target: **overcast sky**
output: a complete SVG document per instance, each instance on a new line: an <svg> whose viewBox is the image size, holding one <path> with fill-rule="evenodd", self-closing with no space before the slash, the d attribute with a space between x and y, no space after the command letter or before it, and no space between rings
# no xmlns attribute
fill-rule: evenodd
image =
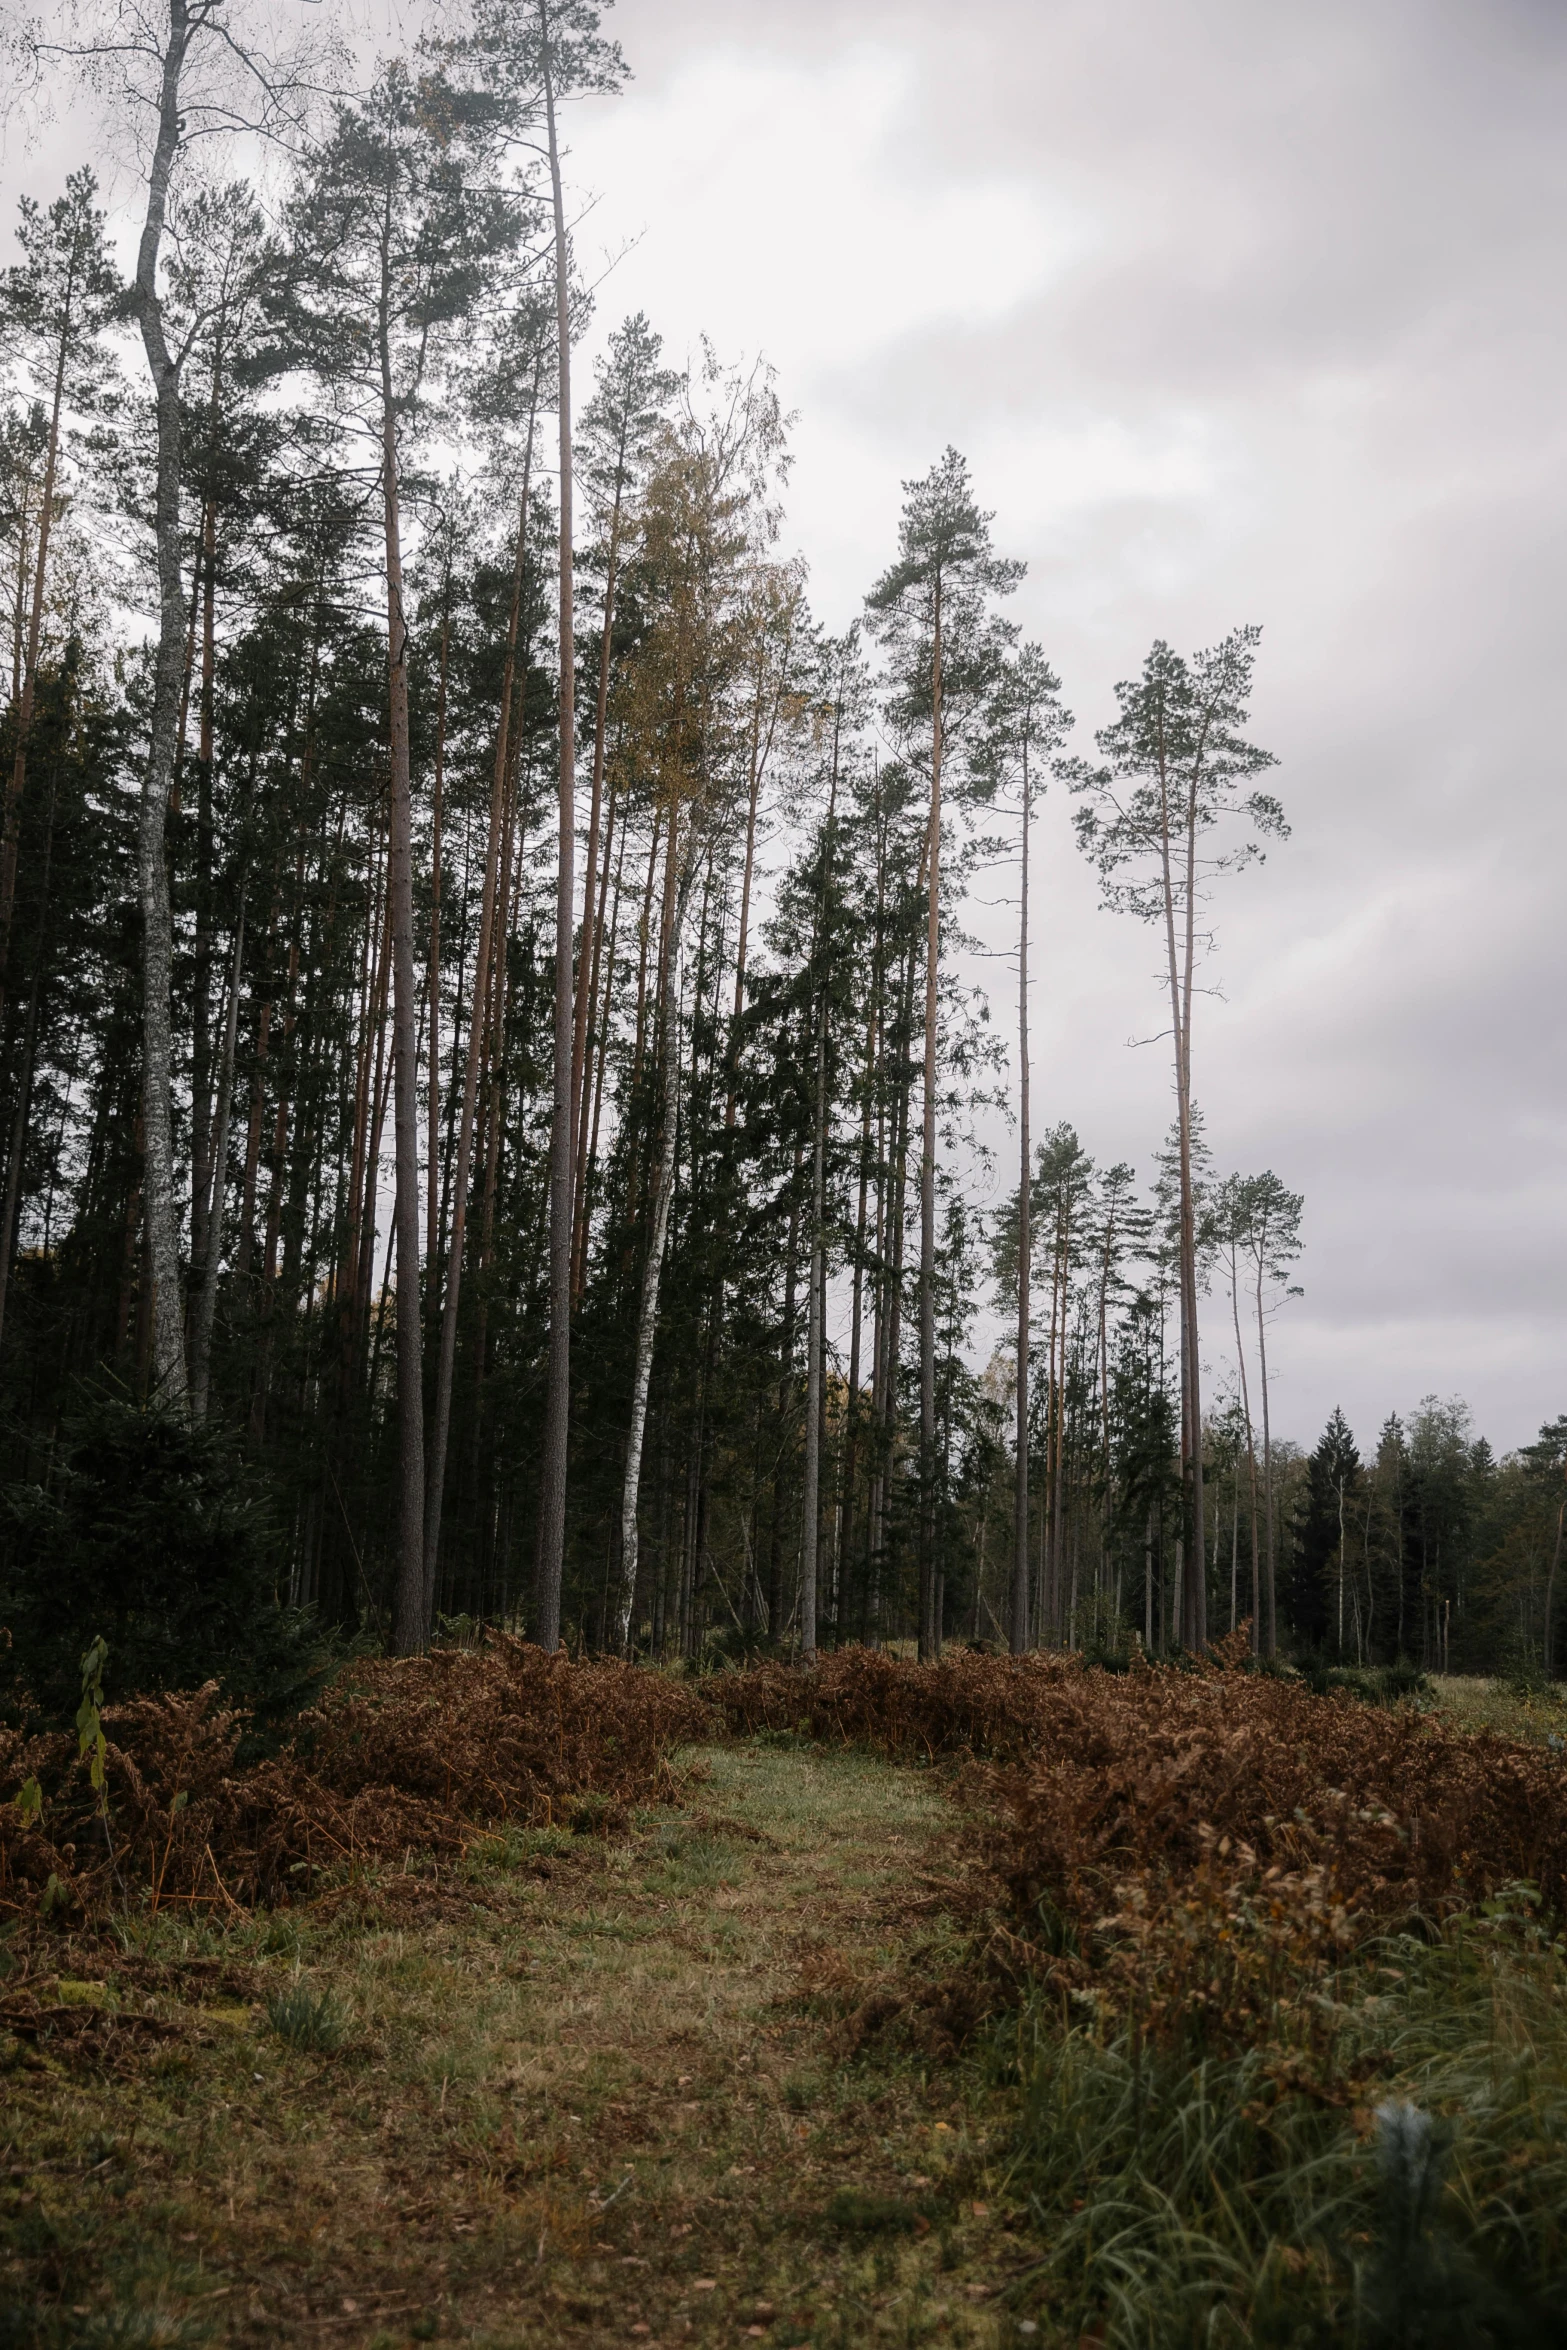
<svg viewBox="0 0 1567 2350"><path fill-rule="evenodd" d="M1567 1161L1563 1037L1564 538L1567 12L1552 0L1319 0L1302 9L1238 0L831 0L623 0L614 21L637 77L626 97L577 117L574 172L600 198L582 247L622 256L599 295L606 323L641 305L681 355L705 329L726 356L765 350L799 419L789 519L823 620L843 626L893 548L902 478L924 471L949 440L968 456L999 545L1030 565L1013 611L1060 669L1084 750L1155 635L1191 650L1245 620L1264 625L1253 734L1275 751L1293 838L1222 893L1214 999L1198 1010L1195 1077L1218 1167L1273 1168L1306 1198L1305 1296L1280 1317L1276 1425L1308 1444L1340 1401L1365 1446L1388 1411L1456 1392L1499 1447L1567 1408ZM1093 1154L1148 1163L1171 1113L1166 1047L1127 1045L1158 1026L1155 941L1098 908L1058 798L1043 820L1034 1004L1036 1123L1070 1118ZM1222 1371L1222 1299L1214 1302L1212 1368ZM1010 984L992 965L999 1016L1010 1019Z"/></svg>
<svg viewBox="0 0 1567 2350"><path fill-rule="evenodd" d="M1567 1408L1567 1149L1562 1032L1564 380L1567 9L1549 0L1315 0L1309 8L1214 0L625 0L612 19L636 75L627 95L575 114L571 173L598 200L578 233L583 262L601 269L599 332L640 306L681 358L705 331L728 359L765 352L798 419L789 523L821 619L841 628L893 550L902 478L924 472L949 440L966 453L1000 547L1030 565L1012 610L1061 671L1084 751L1156 635L1188 651L1249 620L1265 628L1252 732L1274 751L1293 838L1223 892L1212 977L1224 994L1199 1005L1194 1075L1218 1169L1272 1169L1306 1197L1305 1293L1277 1326L1275 1427L1309 1445L1337 1401L1367 1447L1388 1411L1459 1393L1500 1448ZM1057 794L1041 822L1034 992L1035 1127L1070 1118L1093 1154L1148 1166L1171 1113L1166 1047L1127 1044L1159 1027L1154 939L1099 910ZM6 155L3 181L53 194L53 154ZM1207 1357L1222 1378L1224 1300L1214 1300ZM1010 1021L1011 982L991 964L998 1016ZM980 910L999 940L1012 911Z"/></svg>

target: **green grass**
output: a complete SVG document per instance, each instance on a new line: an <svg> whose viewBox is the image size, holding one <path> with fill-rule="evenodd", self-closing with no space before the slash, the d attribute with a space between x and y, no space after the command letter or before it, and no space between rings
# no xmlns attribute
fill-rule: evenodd
<svg viewBox="0 0 1567 2350"><path fill-rule="evenodd" d="M1096 2325L1113 2350L1176 2350L1176 2345L1447 2350L1567 2342L1567 1975L1561 1948L1519 1917L1474 1919L1436 1946L1408 1936L1382 1946L1296 2012L1280 2012L1267 2043L1239 2052L1140 2048L1130 2035L1063 2025L1059 2008L1037 2004L1008 2028L1025 2105L1011 2187L1027 2197L1036 2238L1047 2248L1017 2296L1048 2338L1073 2341Z"/></svg>
<svg viewBox="0 0 1567 2350"><path fill-rule="evenodd" d="M937 1778L860 1755L740 1745L685 1757L688 1802L596 1834L498 1828L450 1863L415 1853L278 1917L127 1915L117 1935L38 1933L17 1964L104 1988L104 2011L72 2006L69 2032L0 2055L0 2306L0 2350L91 2350L98 2343L372 2350L432 2339L494 2350L595 2350L602 2343L811 2345L811 2350L993 2350L1016 2337L990 2289L1014 2249L984 2183L987 2143L1004 2144L1016 2098L973 2063L936 2066L892 2034L850 2059L833 2042L839 2019L928 1945L939 1967L957 1962L958 1941L919 1909L921 1873L943 1864L954 1821ZM840 2193L915 2211L914 2227L839 2225Z"/></svg>
<svg viewBox="0 0 1567 2350"><path fill-rule="evenodd" d="M316 1994L298 1980L267 1996L266 2013L273 2030L284 2043L295 2050L332 2054L342 2045L345 2021L338 2002L330 1990Z"/></svg>

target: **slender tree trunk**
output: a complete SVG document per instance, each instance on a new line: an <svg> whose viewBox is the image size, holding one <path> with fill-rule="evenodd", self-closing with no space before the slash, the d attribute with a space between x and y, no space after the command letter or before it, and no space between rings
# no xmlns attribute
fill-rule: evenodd
<svg viewBox="0 0 1567 2350"><path fill-rule="evenodd" d="M1266 1577L1264 1588L1265 1622L1263 1628L1263 1653L1271 1659L1277 1652L1276 1627L1276 1547L1272 1479L1270 1398L1266 1356L1266 1322L1263 1297L1263 1250L1259 1244L1256 1292L1256 1308L1259 1349L1259 1380L1263 1427L1263 1489Z"/></svg>
<svg viewBox="0 0 1567 2350"><path fill-rule="evenodd" d="M199 564L202 656L198 716L197 795L194 900L191 1113L191 1210L190 1289L206 1280L209 1249L207 1226L212 1130L211 1011L214 835L213 783L214 747L216 504L209 494L203 501ZM211 407L215 409L219 380L216 362ZM193 1322L200 1307L188 1300Z"/></svg>
<svg viewBox="0 0 1567 2350"><path fill-rule="evenodd" d="M1547 1579L1544 1608L1542 1671L1547 1682L1553 1678L1553 1611L1554 1589L1562 1551L1564 1523L1567 1523L1567 1500L1560 1507L1551 1564Z"/></svg>
<svg viewBox="0 0 1567 2350"><path fill-rule="evenodd" d="M735 978L728 1055L725 1130L732 1130L735 1122L737 1058L743 1009L760 790L775 733L778 712L789 670L793 636L793 606L780 656L778 675L765 737L762 728L762 705L766 666L760 652L754 682L749 747L749 777L746 831L736 949Z"/></svg>
<svg viewBox="0 0 1567 2350"><path fill-rule="evenodd" d="M938 574L934 601L932 774L928 845L928 896L925 984L922 1147L921 1170L920 1354L921 1429L918 1653L923 1662L939 1656L941 1629L937 1619L935 1306L937 1086L940 926L940 837L943 747L942 666L942 584Z"/></svg>
<svg viewBox="0 0 1567 2350"><path fill-rule="evenodd" d="M159 634L155 660L149 749L143 780L138 838L138 887L143 933L143 1059L144 1205L151 1290L151 1368L161 1396L178 1410L186 1409L188 1389L173 1162L171 1005L172 923L164 837L175 762L186 618L180 539L182 443L178 366L167 346L157 274L171 172L181 140L180 84L191 30L185 0L170 0L170 31L164 55L146 212L139 242L133 299L155 395L157 440L155 522L159 585Z"/></svg>
<svg viewBox="0 0 1567 2350"><path fill-rule="evenodd" d="M446 576L439 663L432 818L431 916L427 984L428 1014L426 1190L426 1259L428 1267L428 1312L437 1313L440 1272L439 1221L439 1138L441 1091L441 940L442 834L450 627L450 571Z"/></svg>
<svg viewBox="0 0 1567 2350"><path fill-rule="evenodd" d="M679 1047L682 952L681 930L692 872L690 859L684 883L676 890L674 882L674 816L672 811L669 863L665 902L665 932L669 945L664 992L663 1098L658 1160L647 1254L639 1300L633 1360L633 1381L621 1507L621 1575L616 1614L616 1644L623 1653L629 1649L638 1569L638 1507L649 1388L657 1331L659 1291L674 1184L679 1107Z"/></svg>
<svg viewBox="0 0 1567 2350"><path fill-rule="evenodd" d="M589 820L580 947L577 966L572 1068L574 1151L573 1255L582 1224L583 1166L586 1145L588 1049L592 1014L596 998L600 937L609 866L609 842L605 844L603 890L599 886L599 847L607 737L607 720L621 509L621 474L618 468L610 526L593 741ZM613 796L608 822L613 829Z"/></svg>
<svg viewBox="0 0 1567 2350"><path fill-rule="evenodd" d="M625 826L621 825L609 922L606 971L602 1004L597 1014L598 1028L594 1057L591 1118L585 1148L577 1278L579 1294L586 1281L589 1228L594 1199L604 1081L608 1050L625 847Z"/></svg>
<svg viewBox="0 0 1567 2350"><path fill-rule="evenodd" d="M485 1044L491 964L497 950L495 915L505 819L511 714L524 583L534 418L530 409L492 782L477 946L470 995L469 1031L453 1178L431 1442L424 1547L424 1611L432 1619L446 1470L464 1246L481 1062ZM534 398L536 406L539 379L535 373Z"/></svg>
<svg viewBox="0 0 1567 2350"><path fill-rule="evenodd" d="M1031 1213L1030 1065L1028 1019L1029 957L1028 915L1029 911L1030 780L1025 744L1022 774L1021 884L1019 944L1019 1133L1020 1161L1016 1367L1016 1434L1014 1550L1010 1618L1010 1646L1013 1654L1024 1654L1029 1644L1029 1361L1031 1325Z"/></svg>
<svg viewBox="0 0 1567 2350"><path fill-rule="evenodd" d="M383 407L383 488L388 607L390 798L388 890L392 969L395 1168L396 1304L400 1476L398 1562L393 1628L394 1647L403 1655L422 1649L430 1636L424 1597L425 1476L419 1239L420 1209L418 1157L417 986L414 963L411 764L408 689L408 635L403 596L400 489L389 341L383 310L381 350Z"/></svg>
<svg viewBox="0 0 1567 2350"><path fill-rule="evenodd" d="M16 1101L7 1156L3 1204L0 1208L0 1340L3 1340L5 1313L19 1217L24 1158L35 1066L39 1001L46 953L50 877L57 794L57 782L50 794L41 873L39 927L22 1036Z"/></svg>
<svg viewBox="0 0 1567 2350"><path fill-rule="evenodd" d="M820 1523L821 1427L824 1400L825 1278L824 1242L827 1105L827 1063L828 991L824 980L819 986L813 1115L813 1155L807 1327L807 1376L802 1517L801 1587L801 1654L804 1662L813 1662L817 1648L818 1561ZM837 745L835 737L833 778L824 844L824 869L813 967L818 963L831 923L830 900L837 770Z"/></svg>
<svg viewBox="0 0 1567 2350"><path fill-rule="evenodd" d="M1231 1292L1237 1355L1246 1438L1250 1486L1250 1519L1252 1586L1252 1653L1261 1654L1263 1634L1261 1595L1261 1567L1259 1542L1257 1472L1253 1422L1249 1402L1249 1386L1242 1339L1238 1303L1238 1267L1233 1246L1231 1252Z"/></svg>
<svg viewBox="0 0 1567 2350"><path fill-rule="evenodd" d="M46 588L48 555L56 481L63 398L72 324L74 259L68 274L57 355L44 469L25 656L21 664L15 745L5 799L3 830L0 834L0 1017L4 1011L19 848L21 806L24 793L29 739L33 720ZM19 575L18 605L22 599Z"/></svg>
<svg viewBox="0 0 1567 2350"><path fill-rule="evenodd" d="M569 281L565 223L552 77L551 38L546 0L539 2L554 229L559 383L559 835L555 956L554 1076L550 1158L550 1292L549 1345L535 1600L535 1637L547 1651L558 1647L564 1555L570 1392L570 1342L575 1136L573 1065L576 1025L574 1010L575 675Z"/></svg>
<svg viewBox="0 0 1567 2350"><path fill-rule="evenodd" d="M850 1349L845 1404L843 1451L840 1481L840 1520L837 1550L840 1582L853 1555L858 1442L861 1411L860 1387L865 1259L872 1124L872 1096L875 1079L877 988L873 984L867 1024L852 1288ZM837 1598L834 1613L835 1638L841 1643L843 1636L843 1601ZM878 906L878 963L879 955L880 910Z"/></svg>
<svg viewBox="0 0 1567 2350"><path fill-rule="evenodd" d="M208 1408L211 1352L218 1278L221 1265L223 1219L245 931L245 894L242 886L237 917L233 959L225 1021L211 1152L210 1195L204 1218L207 1238L203 1278L197 1296L191 1352L191 1407L193 1422L204 1423Z"/></svg>

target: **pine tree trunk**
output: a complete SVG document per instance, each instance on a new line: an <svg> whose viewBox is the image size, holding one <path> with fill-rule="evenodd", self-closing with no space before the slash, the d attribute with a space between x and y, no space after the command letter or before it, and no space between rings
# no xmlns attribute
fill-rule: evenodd
<svg viewBox="0 0 1567 2350"><path fill-rule="evenodd" d="M0 1207L0 1339L3 1339L5 1313L19 1217L25 1148L35 1068L39 1001L47 948L47 924L57 788L51 789L40 878L40 918L22 1037L15 1107L7 1156L3 1203Z"/></svg>
<svg viewBox="0 0 1567 2350"><path fill-rule="evenodd" d="M1258 1515L1257 1470L1253 1423L1249 1401L1249 1385L1242 1341L1238 1302L1238 1268L1232 1244L1231 1255L1231 1282L1232 1308L1249 1469L1252 1588L1252 1654L1261 1654L1263 1638L1263 1611L1261 1601L1261 1572Z"/></svg>
<svg viewBox="0 0 1567 2350"><path fill-rule="evenodd" d="M35 703L64 390L71 329L71 295L74 283L74 273L68 279L56 365L39 516L39 524L25 652L20 668L16 737L0 835L0 1017L4 1011L9 964L9 948L18 863L21 807L24 794L28 748ZM22 600L19 572L18 605Z"/></svg>
<svg viewBox="0 0 1567 2350"><path fill-rule="evenodd" d="M933 1661L940 1652L940 1626L936 1619L936 1527L935 1258L936 1245L935 1182L940 925L940 839L943 741L941 580L937 576L934 607L932 776L928 845L928 898L925 986L922 1147L921 1170L920 1348L921 1429L918 1651L921 1661Z"/></svg>
<svg viewBox="0 0 1567 2350"><path fill-rule="evenodd" d="M813 1108L813 1154L807 1324L807 1375L804 1440L800 1614L802 1661L813 1662L817 1646L818 1570L820 1502L821 1430L824 1390L824 1286L825 1150L827 1111L826 1054L826 1005L824 992L819 1015L821 1026L817 1044L815 1098Z"/></svg>
<svg viewBox="0 0 1567 2350"><path fill-rule="evenodd" d="M1265 1526L1265 1556L1266 1574L1263 1594L1265 1619L1262 1631L1264 1656L1271 1658L1277 1654L1276 1615L1276 1546L1272 1478L1270 1401L1266 1356L1266 1332L1263 1299L1263 1251L1259 1246L1256 1292L1256 1307L1259 1348L1259 1380L1263 1427L1263 1499Z"/></svg>
<svg viewBox="0 0 1567 2350"><path fill-rule="evenodd" d="M142 788L137 854L138 889L143 935L143 1196L151 1288L150 1338L152 1371L160 1398L183 1412L188 1396L173 1159L171 997L173 931L164 839L175 760L186 622L180 539L182 440L178 369L167 343L157 275L171 171L181 140L180 86L190 26L181 0L171 0L170 34L164 53L156 132L132 298L156 399L155 527L159 588L159 632L154 668L150 740Z"/></svg>
<svg viewBox="0 0 1567 2350"><path fill-rule="evenodd" d="M676 890L674 819L672 814L665 900L665 935L669 942L664 990L662 1055L663 1097L659 1150L648 1247L639 1300L633 1360L633 1380L621 1508L621 1576L615 1624L616 1644L623 1654L629 1650L637 1581L639 1532L638 1507L649 1389L657 1332L659 1293L674 1184L679 1110L679 1045L682 968L681 932L691 872Z"/></svg>
<svg viewBox="0 0 1567 2350"><path fill-rule="evenodd" d="M558 1647L564 1558L569 1420L575 1117L573 1063L576 1028L574 1009L575 677L569 280L562 188L551 71L550 34L545 0L539 0L549 156L554 223L559 386L559 832L556 923L553 1102L550 1156L550 1292L549 1347L534 1615L535 1639L549 1652Z"/></svg>
<svg viewBox="0 0 1567 2350"><path fill-rule="evenodd" d="M609 539L594 728L589 816L581 938L577 969L572 1071L574 1146L573 1189L573 1301L580 1294L586 1148L588 1115L589 1047L597 995L600 953L614 821L614 796L612 791L607 821L602 887L599 872L600 829L607 742L607 720L621 507L621 477L618 470Z"/></svg>
<svg viewBox="0 0 1567 2350"><path fill-rule="evenodd" d="M450 1219L431 1438L424 1549L424 1610L427 1621L433 1616L447 1458L466 1224L481 1064L486 1038L491 967L498 948L495 919L505 817L510 731L518 639L525 578L527 526L533 442L533 413L530 409L492 782L476 956L471 984L468 1043L451 1194Z"/></svg>
<svg viewBox="0 0 1567 2350"><path fill-rule="evenodd" d="M426 1306L432 1317L439 1311L440 1252L439 1209L439 1138L441 1091L441 942L442 834L450 627L450 575L448 570L440 646L432 814L431 916L427 984L428 1020L426 1184L426 1254L429 1295Z"/></svg>
<svg viewBox="0 0 1567 2350"><path fill-rule="evenodd" d="M395 1171L396 1299L399 1453L398 1564L392 1642L400 1655L420 1650L430 1637L424 1598L425 1478L419 1236L420 1214L418 1155L417 988L414 961L411 764L408 689L408 634L404 607L400 533L400 489L389 349L383 332L383 493L388 604L390 807L388 890L392 969Z"/></svg>
<svg viewBox="0 0 1567 2350"><path fill-rule="evenodd" d="M1031 1326L1031 1216L1030 1061L1028 1039L1030 783L1025 746L1022 781L1021 884L1019 946L1019 1137L1020 1159L1016 1365L1016 1433L1014 1550L1010 1618L1010 1645L1013 1655L1025 1653L1029 1645L1029 1357Z"/></svg>

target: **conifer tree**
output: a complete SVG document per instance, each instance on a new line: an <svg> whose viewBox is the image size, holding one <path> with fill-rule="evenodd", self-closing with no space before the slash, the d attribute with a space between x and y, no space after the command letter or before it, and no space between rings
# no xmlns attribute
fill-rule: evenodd
<svg viewBox="0 0 1567 2350"><path fill-rule="evenodd" d="M1261 839L1287 836L1282 808L1272 795L1248 786L1275 761L1243 736L1259 630L1244 627L1187 662L1162 641L1154 643L1138 679L1118 684L1119 717L1095 737L1105 765L1078 764L1070 785L1082 797L1075 819L1080 846L1099 872L1104 905L1158 925L1163 933L1177 1107L1178 1269L1181 1333L1181 1451L1185 1513L1181 1638L1194 1651L1207 1644L1200 1357L1198 1339L1198 1232L1193 1166L1192 1011L1204 907L1214 879L1261 857Z"/></svg>
<svg viewBox="0 0 1567 2350"><path fill-rule="evenodd" d="M891 719L928 767L929 795L924 861L926 904L920 1198L920 1390L919 1649L926 1659L939 1652L941 1629L936 1619L936 1175L944 769L992 687L1008 636L991 611L994 598L1014 589L1026 567L993 552L987 515L974 502L966 461L950 446L927 476L906 483L897 558L866 596L870 630L889 654L892 673Z"/></svg>
<svg viewBox="0 0 1567 2350"><path fill-rule="evenodd" d="M416 69L391 61L362 100L342 105L292 209L290 271L285 325L290 346L327 387L343 424L374 452L382 518L387 620L389 811L387 918L392 986L400 1488L400 1564L393 1637L400 1651L416 1649L428 1638L418 1176L417 995L414 956L413 831L409 693L410 627L404 591L404 464L422 393L441 339L468 318L485 282L486 266L513 250L523 227L519 201L488 172L498 143L496 103L435 70L427 59Z"/></svg>

